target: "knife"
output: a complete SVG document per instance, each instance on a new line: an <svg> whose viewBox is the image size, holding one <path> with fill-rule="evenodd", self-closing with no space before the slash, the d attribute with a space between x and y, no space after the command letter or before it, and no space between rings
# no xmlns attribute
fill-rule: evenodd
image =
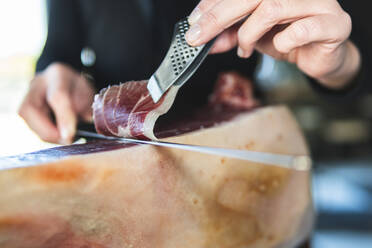
<svg viewBox="0 0 372 248"><path fill-rule="evenodd" d="M172 148L214 155L222 156L253 162L260 163L266 165L270 165L290 169L301 171L307 171L311 169L312 162L309 156L303 155L287 155L270 153L253 151L233 149L229 149L216 147L203 146L195 145L188 145L184 144L160 141L154 141L140 140L129 138L125 138L111 137L103 135L88 131L78 130L76 134L81 137L93 138L98 139L112 140L126 143L143 144Z"/></svg>

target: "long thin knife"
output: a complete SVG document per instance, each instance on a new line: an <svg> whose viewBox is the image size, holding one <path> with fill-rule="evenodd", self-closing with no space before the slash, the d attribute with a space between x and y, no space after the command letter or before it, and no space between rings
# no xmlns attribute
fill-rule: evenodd
<svg viewBox="0 0 372 248"><path fill-rule="evenodd" d="M229 149L214 147L181 144L161 141L150 141L140 140L128 138L123 138L111 137L91 132L81 130L77 130L77 136L100 139L113 140L128 143L145 144L158 146L172 148L180 149L190 151L227 157L249 161L253 162L260 163L267 165L272 165L281 167L291 169L302 171L306 171L311 169L311 160L309 156L286 155L269 153L252 151L245 150Z"/></svg>

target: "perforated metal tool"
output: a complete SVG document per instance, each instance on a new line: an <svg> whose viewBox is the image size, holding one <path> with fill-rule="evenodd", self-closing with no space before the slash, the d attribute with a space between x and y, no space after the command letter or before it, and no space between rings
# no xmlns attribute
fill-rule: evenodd
<svg viewBox="0 0 372 248"><path fill-rule="evenodd" d="M147 87L151 95L154 102L157 102L168 89L173 85L182 86L194 73L208 54L209 51L212 46L215 39L212 40L206 44L198 47L192 47L186 42L185 35L190 26L186 17L175 25L174 32L170 47L163 61L160 66L150 79Z"/></svg>

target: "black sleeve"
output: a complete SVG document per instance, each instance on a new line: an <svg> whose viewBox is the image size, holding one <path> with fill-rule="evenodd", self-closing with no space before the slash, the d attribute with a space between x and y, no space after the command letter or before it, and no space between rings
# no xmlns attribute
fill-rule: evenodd
<svg viewBox="0 0 372 248"><path fill-rule="evenodd" d="M48 33L46 42L42 53L37 63L36 68L37 72L44 70L48 65L54 62L60 62L68 64L77 70L81 69L80 55L82 47L82 37L83 35L81 25L79 18L79 13L78 5L76 0L47 0L48 22Z"/></svg>
<svg viewBox="0 0 372 248"><path fill-rule="evenodd" d="M369 10L363 3L349 0L340 0L339 2L345 11L351 16L353 25L352 26L352 31L350 39L359 49L361 56L361 68L357 76L343 89L337 90L333 90L321 85L314 79L308 77L311 86L320 94L326 98L335 101L343 101L348 102L366 94L372 92L371 75L371 67L372 63L371 61L372 49L369 43L372 41L372 31L369 26L370 15Z"/></svg>

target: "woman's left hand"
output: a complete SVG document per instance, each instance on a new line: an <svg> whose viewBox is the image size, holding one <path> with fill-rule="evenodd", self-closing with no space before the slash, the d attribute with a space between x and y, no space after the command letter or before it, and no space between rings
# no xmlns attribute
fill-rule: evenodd
<svg viewBox="0 0 372 248"><path fill-rule="evenodd" d="M316 79L328 87L336 89L344 87L358 72L360 65L360 54L355 45L348 39L351 32L351 18L341 7L337 0L202 0L189 17L191 27L185 36L190 45L196 46L206 43L214 37L219 35L212 50L213 54L227 51L238 45L238 56L248 59L254 50L267 54L277 59L284 60L295 64L306 74Z"/></svg>

